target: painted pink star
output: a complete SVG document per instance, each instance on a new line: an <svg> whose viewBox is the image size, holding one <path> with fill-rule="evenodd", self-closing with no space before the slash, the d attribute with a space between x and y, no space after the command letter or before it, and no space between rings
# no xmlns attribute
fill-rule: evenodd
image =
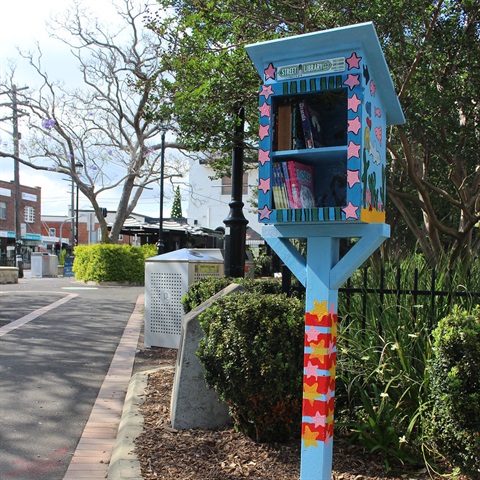
<svg viewBox="0 0 480 480"><path fill-rule="evenodd" d="M263 190L263 193L267 193L270 189L270 178L265 179L261 179L260 177L259 190Z"/></svg>
<svg viewBox="0 0 480 480"><path fill-rule="evenodd" d="M261 90L260 92L260 96L264 96L266 100L267 99L268 99L270 95L273 95L274 91L273 93L272 85L267 85L269 86L263 85Z"/></svg>
<svg viewBox="0 0 480 480"><path fill-rule="evenodd" d="M315 341L317 340L320 333L314 326L310 326L310 328L306 331L307 339L308 342Z"/></svg>
<svg viewBox="0 0 480 480"><path fill-rule="evenodd" d="M270 116L270 106L268 103L264 102L259 108L260 114L260 116Z"/></svg>
<svg viewBox="0 0 480 480"><path fill-rule="evenodd" d="M320 427L318 426L325 427L326 423L326 415L322 415L318 412L317 411L314 417L312 417L312 419L314 422L316 428Z"/></svg>
<svg viewBox="0 0 480 480"><path fill-rule="evenodd" d="M328 401L335 396L334 395L334 394L330 387L328 387L328 389L325 395L326 399L326 401Z"/></svg>
<svg viewBox="0 0 480 480"><path fill-rule="evenodd" d="M352 202L349 201L348 205L342 209L346 216L346 219L350 218L357 219L358 217L357 210L358 212L358 207L353 205Z"/></svg>
<svg viewBox="0 0 480 480"><path fill-rule="evenodd" d="M268 162L270 161L270 150L267 150L259 149L259 163L263 166Z"/></svg>
<svg viewBox="0 0 480 480"><path fill-rule="evenodd" d="M329 441L330 443L331 436L328 429L326 431L325 444L328 448Z"/></svg>
<svg viewBox="0 0 480 480"><path fill-rule="evenodd" d="M328 355L330 356L336 352L336 347L334 342L330 341L328 347Z"/></svg>
<svg viewBox="0 0 480 480"><path fill-rule="evenodd" d="M352 141L351 140L347 148L348 158L357 157L358 159L359 155L360 147L362 147L358 144L356 144Z"/></svg>
<svg viewBox="0 0 480 480"><path fill-rule="evenodd" d="M351 89L349 90L353 90L354 87L360 85L359 74L348 74L347 79L344 83L346 85Z"/></svg>
<svg viewBox="0 0 480 480"><path fill-rule="evenodd" d="M357 134L361 127L361 123L359 118L358 116L351 120L348 120L348 131Z"/></svg>
<svg viewBox="0 0 480 480"><path fill-rule="evenodd" d="M276 72L277 70L273 65L271 62L265 70L264 69L265 80L271 79L275 79Z"/></svg>
<svg viewBox="0 0 480 480"><path fill-rule="evenodd" d="M357 170L347 170L347 182L349 186L349 188L352 188L356 183L360 183L359 175L359 171Z"/></svg>
<svg viewBox="0 0 480 480"><path fill-rule="evenodd" d="M272 212L272 210L268 209L267 205L266 205L261 209L259 209L259 218L260 220L265 219L270 219L270 216Z"/></svg>
<svg viewBox="0 0 480 480"><path fill-rule="evenodd" d="M356 52L353 52L352 54L346 61L348 65L348 70L350 70L354 68L359 68L359 63L362 58L357 56Z"/></svg>
<svg viewBox="0 0 480 480"><path fill-rule="evenodd" d="M270 135L269 134L269 129L270 125L260 125L259 130L259 136L262 141L266 136Z"/></svg>
<svg viewBox="0 0 480 480"><path fill-rule="evenodd" d="M348 99L348 109L351 110L356 113L358 110L359 105L361 104L361 100L358 98L356 94L354 94L349 98Z"/></svg>
<svg viewBox="0 0 480 480"><path fill-rule="evenodd" d="M305 371L304 375L308 378L313 376L314 377L318 377L317 370L317 366L314 365L309 361L307 366L305 366Z"/></svg>

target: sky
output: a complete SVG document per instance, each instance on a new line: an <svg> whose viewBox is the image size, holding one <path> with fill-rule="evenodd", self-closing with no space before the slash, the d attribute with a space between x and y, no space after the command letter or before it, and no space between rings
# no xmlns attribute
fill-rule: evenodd
<svg viewBox="0 0 480 480"><path fill-rule="evenodd" d="M0 75L2 79L9 70L10 61L15 59L16 67L15 82L17 87L34 86L34 77L23 59L19 57L17 48L24 50L34 50L38 41L42 50L45 69L51 78L73 85L78 82L79 75L75 60L63 44L49 37L47 23L52 16L60 15L72 4L72 0L20 0L10 1L2 0L0 23ZM71 182L59 174L37 171L21 165L20 184L34 187L38 186L42 187L42 215L69 215L71 200ZM139 213L158 217L159 193L159 186L154 184L152 190L146 190L135 210ZM86 7L102 22L111 21L115 16L111 0L81 0L81 4ZM0 148L5 151L13 151L11 131L12 126L10 121L2 121L0 125ZM0 158L0 180L13 181L13 160ZM101 206L113 211L118 203L118 197L113 191L101 198ZM165 186L164 216L169 217L171 205L166 186ZM81 194L79 204L79 209L91 209L90 203ZM19 130L25 137L25 128L20 122ZM5 97L1 96L0 103L5 101Z"/></svg>

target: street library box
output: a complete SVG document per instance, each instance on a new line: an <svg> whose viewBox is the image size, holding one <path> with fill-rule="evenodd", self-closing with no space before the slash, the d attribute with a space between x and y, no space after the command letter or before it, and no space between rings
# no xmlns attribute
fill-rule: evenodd
<svg viewBox="0 0 480 480"><path fill-rule="evenodd" d="M317 222L356 222L385 223L386 185L386 126L404 123L404 117L373 24L365 23L249 45L246 50L263 80L259 95L259 221L264 223Z"/></svg>

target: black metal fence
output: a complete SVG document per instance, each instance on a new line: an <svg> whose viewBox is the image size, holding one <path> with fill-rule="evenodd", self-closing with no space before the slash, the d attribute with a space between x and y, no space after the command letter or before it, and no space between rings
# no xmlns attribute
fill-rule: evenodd
<svg viewBox="0 0 480 480"><path fill-rule="evenodd" d="M429 318L430 328L442 317L448 314L454 304L469 309L480 303L480 292L477 285L473 284L470 272L462 276L453 270L421 269L415 268L411 270L399 267L387 269L381 268L379 274L373 275L369 274L370 267L364 267L357 274L355 279L349 278L345 286L339 289L339 293L342 297L344 308L346 312L350 311L354 295L360 295L362 318L362 328L364 328L366 319L368 302L377 302L380 308L385 305L394 305L398 315L401 308L409 308L411 315L415 320L420 311Z"/></svg>
<svg viewBox="0 0 480 480"><path fill-rule="evenodd" d="M384 307L395 308L399 315L401 308L408 308L414 320L420 313L427 318L431 328L439 319L448 314L453 305L457 304L465 308L470 309L480 304L480 294L478 280L474 281L470 272L461 276L453 270L418 268L408 269L399 267L381 268L376 272L370 266L365 266L356 272L339 291L339 314L349 314L354 310L357 314L361 312L361 326L363 330L366 326L367 310L369 303L377 306L380 310ZM294 290L302 290L304 287L292 286L291 274L286 267L282 271L282 283L283 291L290 293Z"/></svg>

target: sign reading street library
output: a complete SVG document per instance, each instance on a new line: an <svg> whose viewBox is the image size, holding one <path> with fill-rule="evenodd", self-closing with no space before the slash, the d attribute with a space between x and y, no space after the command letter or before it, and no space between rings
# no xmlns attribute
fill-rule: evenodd
<svg viewBox="0 0 480 480"><path fill-rule="evenodd" d="M339 57L337 58L320 60L307 63L290 65L279 67L277 71L277 80L287 79L313 75L341 72L345 70L345 57Z"/></svg>

